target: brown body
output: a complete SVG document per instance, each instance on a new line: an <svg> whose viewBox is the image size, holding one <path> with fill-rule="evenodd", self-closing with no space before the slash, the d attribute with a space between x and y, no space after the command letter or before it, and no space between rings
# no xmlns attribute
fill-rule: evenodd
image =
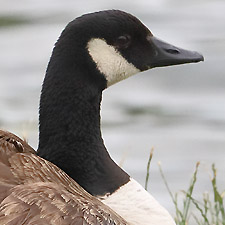
<svg viewBox="0 0 225 225"><path fill-rule="evenodd" d="M109 224L129 224L124 220L108 207L89 194L64 172L53 164L37 156L36 153L27 143L11 133L0 130L0 224L35 224L33 225L44 224L64 225L73 224L100 224L104 225Z"/></svg>

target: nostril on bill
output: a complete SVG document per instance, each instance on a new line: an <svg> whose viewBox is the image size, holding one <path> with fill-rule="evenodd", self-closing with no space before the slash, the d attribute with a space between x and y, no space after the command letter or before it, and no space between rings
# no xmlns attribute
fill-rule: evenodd
<svg viewBox="0 0 225 225"><path fill-rule="evenodd" d="M179 54L181 52L177 49L165 49L165 51L171 54Z"/></svg>

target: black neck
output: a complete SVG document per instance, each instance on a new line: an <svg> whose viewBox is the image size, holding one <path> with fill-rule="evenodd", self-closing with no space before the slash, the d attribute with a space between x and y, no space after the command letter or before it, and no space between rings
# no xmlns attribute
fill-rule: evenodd
<svg viewBox="0 0 225 225"><path fill-rule="evenodd" d="M123 184L128 183L129 177L110 157L104 145L101 134L100 125L100 108L103 86L98 84L106 82L102 78L98 81L92 77L95 74L90 74L86 68L82 70L78 70L75 66L71 66L69 62L63 62L52 57L49 64L43 86L40 104L40 111L39 142L38 155L50 161L62 169L86 190L93 195L102 195L113 192Z"/></svg>

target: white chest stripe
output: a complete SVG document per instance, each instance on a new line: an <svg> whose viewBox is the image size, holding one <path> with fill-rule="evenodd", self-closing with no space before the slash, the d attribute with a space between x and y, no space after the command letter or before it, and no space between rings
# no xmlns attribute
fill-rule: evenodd
<svg viewBox="0 0 225 225"><path fill-rule="evenodd" d="M127 62L127 61L114 47L107 44L105 40L97 38L90 40L87 45L87 49L93 60L96 64L98 69L106 78L108 82L107 85L109 86L141 71L132 64Z"/></svg>
<svg viewBox="0 0 225 225"><path fill-rule="evenodd" d="M140 184L133 179L131 179L128 183L123 186L110 196L105 197L105 199L100 198L102 202L110 207L121 216L131 224L134 225L175 225L175 223L168 211L159 204Z"/></svg>

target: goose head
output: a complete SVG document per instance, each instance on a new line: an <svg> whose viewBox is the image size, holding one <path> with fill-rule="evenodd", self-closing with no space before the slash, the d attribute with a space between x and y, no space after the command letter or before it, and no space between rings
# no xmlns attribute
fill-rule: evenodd
<svg viewBox="0 0 225 225"><path fill-rule="evenodd" d="M108 19L104 19L104 14L98 14L94 16L101 21L98 28L105 31L93 37L88 41L87 48L90 55L95 63L98 70L104 75L107 82L107 87L137 73L156 67L161 67L187 63L198 62L203 60L203 56L196 52L183 49L167 43L153 36L150 30L145 26L136 18L129 14L119 11L109 11L104 13L108 16Z"/></svg>
<svg viewBox="0 0 225 225"><path fill-rule="evenodd" d="M149 29L138 19L132 15L118 10L108 10L84 15L70 22L63 32L56 45L55 51L59 54L63 55L62 61L70 61L72 68L72 64L76 65L76 69L80 69L84 66L90 79L94 80L103 89L131 76L140 72L157 67L162 67L187 63L199 62L204 60L203 56L197 52L183 49L167 43L155 37ZM90 77L94 74L99 78L94 77Z"/></svg>

